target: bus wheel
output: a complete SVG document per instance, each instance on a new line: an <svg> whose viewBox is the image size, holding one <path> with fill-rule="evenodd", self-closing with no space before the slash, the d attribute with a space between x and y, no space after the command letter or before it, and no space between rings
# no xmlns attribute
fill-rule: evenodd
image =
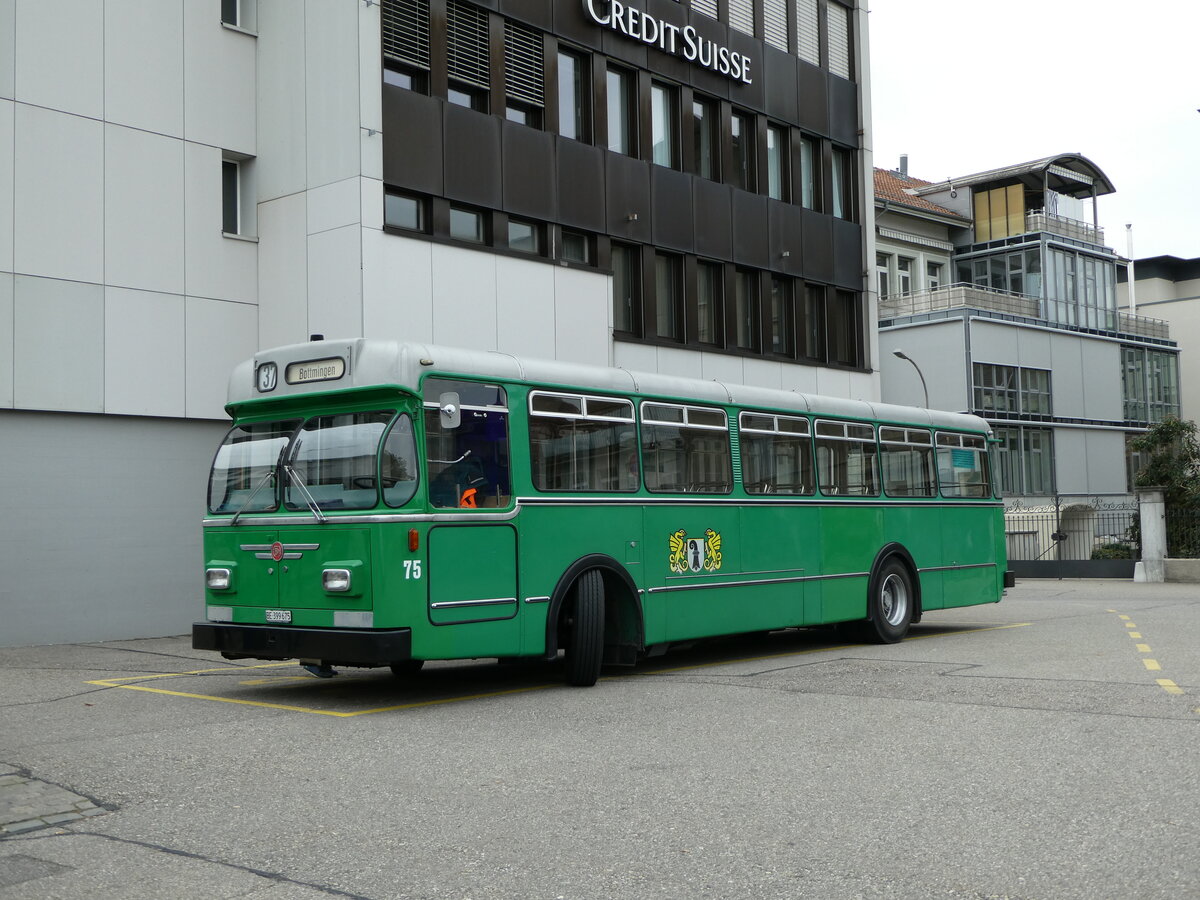
<svg viewBox="0 0 1200 900"><path fill-rule="evenodd" d="M576 686L593 686L599 678L604 648L604 628L605 602L603 580L599 570L590 570L582 575L576 583L574 603L571 610L571 618L568 622L565 661L567 683Z"/></svg>
<svg viewBox="0 0 1200 900"><path fill-rule="evenodd" d="M915 595L911 578L907 568L893 557L884 563L871 583L871 592L868 599L868 619L863 625L864 635L867 639L881 643L893 643L901 640L907 633L914 613Z"/></svg>
<svg viewBox="0 0 1200 900"><path fill-rule="evenodd" d="M390 668L394 676L400 679L406 679L415 676L422 668L424 664L424 660L420 659L410 659L390 665Z"/></svg>

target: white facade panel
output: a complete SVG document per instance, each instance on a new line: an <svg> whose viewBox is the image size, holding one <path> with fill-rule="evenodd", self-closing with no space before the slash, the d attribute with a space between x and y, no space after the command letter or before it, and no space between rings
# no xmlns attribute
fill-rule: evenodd
<svg viewBox="0 0 1200 900"><path fill-rule="evenodd" d="M1019 366L1020 352L1020 339L1023 329L1010 326L974 321L971 324L971 352L972 362Z"/></svg>
<svg viewBox="0 0 1200 900"><path fill-rule="evenodd" d="M307 230L310 235L350 225L360 225L361 197L359 178L354 177L312 188L307 193Z"/></svg>
<svg viewBox="0 0 1200 900"><path fill-rule="evenodd" d="M823 368L818 368L817 375L816 393L824 395L839 397L855 397L851 392L851 380L849 372L842 370L835 370Z"/></svg>
<svg viewBox="0 0 1200 900"><path fill-rule="evenodd" d="M743 360L744 383L776 389L784 389L784 376L785 364L776 361L748 358ZM786 368L794 368L794 366L786 366Z"/></svg>
<svg viewBox="0 0 1200 900"><path fill-rule="evenodd" d="M1053 413L1061 417L1086 417L1084 382L1091 375L1083 370L1082 340L1075 334L1054 334L1051 341ZM1060 456L1059 448L1055 447L1056 456Z"/></svg>
<svg viewBox="0 0 1200 900"><path fill-rule="evenodd" d="M344 179L360 173L359 65L359 11L361 4L329 3L324 0L306 0L304 12L306 23L305 55L306 65L304 82L306 99L307 179L310 187ZM376 57L380 56L377 43L371 50Z"/></svg>
<svg viewBox="0 0 1200 900"><path fill-rule="evenodd" d="M1045 330L1030 328L1017 329L1019 345L1018 362L1023 367L1042 369L1051 369L1053 362L1051 347L1051 334Z"/></svg>
<svg viewBox="0 0 1200 900"><path fill-rule="evenodd" d="M783 388L802 393L817 393L817 368L805 366L789 366L784 373L784 379Z"/></svg>
<svg viewBox="0 0 1200 900"><path fill-rule="evenodd" d="M621 342L613 342L613 357L612 366L634 371L653 372L657 369L657 348L649 345Z"/></svg>
<svg viewBox="0 0 1200 900"><path fill-rule="evenodd" d="M0 100L0 272L13 270L14 236L15 229L14 214L14 126L15 104L7 100ZM0 48L0 55L4 51Z"/></svg>
<svg viewBox="0 0 1200 900"><path fill-rule="evenodd" d="M190 142L185 144L185 203L186 225L185 293L189 295L254 303L257 298L257 246L256 242L223 237L221 198L222 157L220 149Z"/></svg>
<svg viewBox="0 0 1200 900"><path fill-rule="evenodd" d="M18 103L14 118L16 176L14 183L14 215L21 228L15 228L13 265L16 272L47 277L99 283L103 281L103 125L98 121Z"/></svg>
<svg viewBox="0 0 1200 900"><path fill-rule="evenodd" d="M577 357L559 355L556 340L556 298L554 268L544 264L504 257L496 257L497 300L496 319L497 327L496 340L498 349L508 353L539 358L564 358L579 361Z"/></svg>
<svg viewBox="0 0 1200 900"><path fill-rule="evenodd" d="M429 299L433 293L432 255L435 245L427 241L411 239L365 228L362 231L363 249L363 332L366 337L389 339L433 342L433 306Z"/></svg>
<svg viewBox="0 0 1200 900"><path fill-rule="evenodd" d="M362 267L361 228L356 224L309 236L307 241L308 249L308 333L320 333L330 337L357 336L363 334L362 293Z"/></svg>
<svg viewBox="0 0 1200 900"><path fill-rule="evenodd" d="M495 256L491 253L434 245L432 252L433 289L432 293L433 319L433 339L435 343L474 349L495 350L497 334Z"/></svg>
<svg viewBox="0 0 1200 900"><path fill-rule="evenodd" d="M50 3L23 0L16 5L15 32L20 38L15 47L15 99L24 103L97 119L103 118L103 4L90 0L66 0Z"/></svg>
<svg viewBox="0 0 1200 900"><path fill-rule="evenodd" d="M104 117L106 121L175 137L183 137L184 83L183 0L105 0L104 4Z"/></svg>
<svg viewBox="0 0 1200 900"><path fill-rule="evenodd" d="M105 126L104 233L104 274L107 284L179 294L184 292L184 143L180 140L110 124Z"/></svg>
<svg viewBox="0 0 1200 900"><path fill-rule="evenodd" d="M0 98L13 99L15 95L15 44L16 0L0 0Z"/></svg>
<svg viewBox="0 0 1200 900"><path fill-rule="evenodd" d="M257 156L262 166L257 185L259 200L270 200L302 191L306 184L306 118L305 70L306 60L304 48L305 22L303 15L297 15L295 3L259 3L257 12L259 27L257 71L258 117Z"/></svg>
<svg viewBox="0 0 1200 900"><path fill-rule="evenodd" d="M14 349L14 308L13 301L14 279L12 273L0 272L0 408L13 407Z"/></svg>
<svg viewBox="0 0 1200 900"><path fill-rule="evenodd" d="M103 411L104 373L103 349L104 311L103 289L101 285L17 275L14 280L13 353L14 377L14 406L25 409L97 412Z"/></svg>
<svg viewBox="0 0 1200 900"><path fill-rule="evenodd" d="M691 378L703 378L702 362L699 354L671 347L658 347L656 364L653 370L663 374Z"/></svg>
<svg viewBox="0 0 1200 900"><path fill-rule="evenodd" d="M705 380L739 384L747 383L747 376L742 358L730 355L711 353L700 353L699 357L700 367L696 376Z"/></svg>
<svg viewBox="0 0 1200 900"><path fill-rule="evenodd" d="M1058 494L1085 494L1089 492L1088 460L1088 439L1089 433L1079 429L1055 428L1054 433L1055 484Z"/></svg>
<svg viewBox="0 0 1200 900"><path fill-rule="evenodd" d="M1082 368L1085 374L1083 386L1083 417L1096 420L1119 421L1124 420L1124 411L1120 345L1115 342L1081 339ZM1123 462L1124 451L1122 446L1119 456Z"/></svg>
<svg viewBox="0 0 1200 900"><path fill-rule="evenodd" d="M185 415L190 418L228 419L223 409L227 397L229 376L236 364L252 356L257 348L255 344L257 307L253 305L194 297L187 297L185 311L185 352L186 356Z"/></svg>
<svg viewBox="0 0 1200 900"><path fill-rule="evenodd" d="M308 297L306 211L307 193L300 192L260 204L258 212L261 235L258 246L259 292L258 346L266 348L304 341L308 336Z"/></svg>
<svg viewBox="0 0 1200 900"><path fill-rule="evenodd" d="M185 408L185 381L184 300L183 296L109 287L105 289L104 314L104 411L111 414L181 417Z"/></svg>
<svg viewBox="0 0 1200 900"><path fill-rule="evenodd" d="M364 229L374 229L381 230L384 226L384 192L382 180L363 177L358 180L360 191L360 211L361 223Z"/></svg>
<svg viewBox="0 0 1200 900"><path fill-rule="evenodd" d="M252 156L256 154L256 37L221 25L221 6L216 0L191 0L184 4L184 135L188 140Z"/></svg>
<svg viewBox="0 0 1200 900"><path fill-rule="evenodd" d="M1125 433L1121 431L1106 431L1095 430L1086 432L1088 460L1088 493L1122 493L1126 491Z"/></svg>
<svg viewBox="0 0 1200 900"><path fill-rule="evenodd" d="M555 348L554 355L557 359L596 365L609 365L611 298L610 277L604 274L559 267L545 267L554 271Z"/></svg>
<svg viewBox="0 0 1200 900"><path fill-rule="evenodd" d="M970 409L971 383L967 374L966 350L962 320L952 320L942 323L926 323L919 326L880 330L878 338L880 369L881 398L884 402L912 406L925 406L920 376L912 363L894 356L894 351L900 349L916 363L928 387L929 408L960 412ZM972 352L978 359L982 351L973 331ZM850 397L867 399L865 394L845 394Z"/></svg>

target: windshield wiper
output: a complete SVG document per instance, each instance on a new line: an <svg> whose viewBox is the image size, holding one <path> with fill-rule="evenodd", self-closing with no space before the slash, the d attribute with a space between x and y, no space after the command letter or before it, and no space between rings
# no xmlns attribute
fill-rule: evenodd
<svg viewBox="0 0 1200 900"><path fill-rule="evenodd" d="M322 513L300 475L291 465L285 464L284 471L288 476L290 481L298 487L307 505L320 524L325 524L328 518Z"/></svg>
<svg viewBox="0 0 1200 900"><path fill-rule="evenodd" d="M239 519L249 506L255 497L265 484L277 474L273 467L263 477L233 517L231 524L236 526Z"/></svg>

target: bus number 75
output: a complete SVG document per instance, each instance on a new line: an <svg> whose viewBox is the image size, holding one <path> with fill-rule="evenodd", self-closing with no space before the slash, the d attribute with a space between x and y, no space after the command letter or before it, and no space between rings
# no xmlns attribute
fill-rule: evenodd
<svg viewBox="0 0 1200 900"><path fill-rule="evenodd" d="M421 560L406 559L404 562L405 580L420 580L422 576Z"/></svg>

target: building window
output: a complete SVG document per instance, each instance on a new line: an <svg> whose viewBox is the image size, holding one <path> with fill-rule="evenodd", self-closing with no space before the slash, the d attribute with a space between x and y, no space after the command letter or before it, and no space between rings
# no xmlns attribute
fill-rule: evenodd
<svg viewBox="0 0 1200 900"><path fill-rule="evenodd" d="M655 256L655 291L656 333L659 338L678 341L683 341L682 276L682 259L674 255L658 253Z"/></svg>
<svg viewBox="0 0 1200 900"><path fill-rule="evenodd" d="M787 167L786 163L788 152L786 130L782 127L770 124L767 129L767 180L768 196L774 199L781 200L785 199Z"/></svg>
<svg viewBox="0 0 1200 900"><path fill-rule="evenodd" d="M384 222L385 226L420 232L426 231L425 201L420 198L404 194L387 192L384 199Z"/></svg>
<svg viewBox="0 0 1200 900"><path fill-rule="evenodd" d="M642 332L641 319L641 274L638 248L614 242L611 247L611 264L613 272L614 331L640 337Z"/></svg>
<svg viewBox="0 0 1200 900"><path fill-rule="evenodd" d="M490 86L489 31L488 13L458 0L447 0L447 71L449 86L447 99L452 103L484 112L488 111L488 97Z"/></svg>
<svg viewBox="0 0 1200 900"><path fill-rule="evenodd" d="M560 255L563 260L587 264L591 262L592 257L591 250L591 242L588 235L564 229L561 233L561 242Z"/></svg>
<svg viewBox="0 0 1200 900"><path fill-rule="evenodd" d="M450 219L449 234L453 239L474 243L487 243L487 232L484 214L478 211L459 207L450 207Z"/></svg>
<svg viewBox="0 0 1200 900"><path fill-rule="evenodd" d="M997 483L1002 496L1023 495L1049 496L1054 494L1053 463L1053 434L1051 429L1013 426L997 426L994 431L996 441Z"/></svg>
<svg viewBox="0 0 1200 900"><path fill-rule="evenodd" d="M734 112L731 117L731 141L732 151L730 181L734 186L747 190L754 190L754 119L749 114Z"/></svg>
<svg viewBox="0 0 1200 900"><path fill-rule="evenodd" d="M507 20L504 24L505 52L506 118L531 127L540 128L542 123L542 111L545 103L543 73L543 38L538 32Z"/></svg>
<svg viewBox="0 0 1200 900"><path fill-rule="evenodd" d="M850 220L854 219L853 168L851 151L834 147L832 154L832 214L839 218Z"/></svg>
<svg viewBox="0 0 1200 900"><path fill-rule="evenodd" d="M820 66L820 36L818 0L796 0L796 20L797 54L801 60L814 65Z"/></svg>
<svg viewBox="0 0 1200 900"><path fill-rule="evenodd" d="M787 0L764 0L763 7L764 40L769 44L785 52L789 51L788 40L788 29Z"/></svg>
<svg viewBox="0 0 1200 900"><path fill-rule="evenodd" d="M426 76L430 66L430 20L428 0L384 0L381 9L382 50L386 67L384 74L385 82L413 90L425 90Z"/></svg>
<svg viewBox="0 0 1200 900"><path fill-rule="evenodd" d="M829 72L847 79L851 78L850 10L836 2L828 2L827 10Z"/></svg>
<svg viewBox="0 0 1200 900"><path fill-rule="evenodd" d="M1052 412L1052 400L1050 372L1046 370L985 363L973 363L973 372L975 409L985 415L1005 415L1050 416Z"/></svg>
<svg viewBox="0 0 1200 900"><path fill-rule="evenodd" d="M241 234L241 204L240 200L241 180L240 163L230 160L222 160L222 231L227 234Z"/></svg>
<svg viewBox="0 0 1200 900"><path fill-rule="evenodd" d="M637 140L636 115L636 98L634 73L621 68L611 67L607 70L607 106L608 150L626 155L636 155Z"/></svg>
<svg viewBox="0 0 1200 900"><path fill-rule="evenodd" d="M1143 423L1158 423L1169 415L1178 417L1180 413L1179 396L1178 356L1174 353L1137 347L1122 347L1122 378L1124 405L1124 416L1127 421Z"/></svg>
<svg viewBox="0 0 1200 900"><path fill-rule="evenodd" d="M529 254L540 255L542 251L541 226L536 223L510 218L508 224L508 245L511 250Z"/></svg>
<svg viewBox="0 0 1200 900"><path fill-rule="evenodd" d="M879 299L883 300L889 297L891 293L890 288L890 267L891 255L884 253L877 253L876 260L877 290Z"/></svg>
<svg viewBox="0 0 1200 900"><path fill-rule="evenodd" d="M696 321L696 338L701 344L716 345L720 343L723 303L724 267L718 263L700 261L697 266Z"/></svg>
<svg viewBox="0 0 1200 900"><path fill-rule="evenodd" d="M863 363L862 324L861 306L857 296L851 292L838 290L833 300L827 304L828 335L829 341L829 362L846 366L860 367Z"/></svg>
<svg viewBox="0 0 1200 900"><path fill-rule="evenodd" d="M254 31L256 24L256 0L221 0L221 20L223 24L248 31Z"/></svg>
<svg viewBox="0 0 1200 900"><path fill-rule="evenodd" d="M738 268L735 277L735 293L734 304L736 345L738 349L757 352L759 348L761 330L760 325L758 285L756 273Z"/></svg>
<svg viewBox="0 0 1200 900"><path fill-rule="evenodd" d="M800 204L807 209L815 209L817 197L816 187L817 183L817 161L819 157L817 144L814 139L801 136L800 141L800 153L799 196Z"/></svg>
<svg viewBox="0 0 1200 900"><path fill-rule="evenodd" d="M928 262L926 268L926 287L930 290L934 290L938 288L942 285L944 264Z"/></svg>
<svg viewBox="0 0 1200 900"><path fill-rule="evenodd" d="M771 278L770 309L771 339L771 349L774 354L790 357L794 356L795 336L795 316L791 280L777 276Z"/></svg>
<svg viewBox="0 0 1200 900"><path fill-rule="evenodd" d="M588 104L590 100L590 90L588 85L587 60L583 55L568 51L559 51L558 56L558 85L559 133L564 137L585 142L589 140L589 127Z"/></svg>
<svg viewBox="0 0 1200 900"><path fill-rule="evenodd" d="M753 0L728 0L728 23L731 28L752 36L754 35L754 5Z"/></svg>
<svg viewBox="0 0 1200 900"><path fill-rule="evenodd" d="M800 329L801 341L801 355L809 361L822 362L825 358L825 289L822 285L805 285L804 295L803 318Z"/></svg>
<svg viewBox="0 0 1200 900"><path fill-rule="evenodd" d="M912 292L912 279L913 261L911 258L897 257L897 285L899 294L906 294Z"/></svg>
<svg viewBox="0 0 1200 900"><path fill-rule="evenodd" d="M651 87L652 160L656 164L672 168L678 168L678 134L677 93L675 88L656 82Z"/></svg>
<svg viewBox="0 0 1200 900"><path fill-rule="evenodd" d="M693 132L696 175L716 181L720 176L719 157L719 114L717 105L713 100L697 98L693 102Z"/></svg>

